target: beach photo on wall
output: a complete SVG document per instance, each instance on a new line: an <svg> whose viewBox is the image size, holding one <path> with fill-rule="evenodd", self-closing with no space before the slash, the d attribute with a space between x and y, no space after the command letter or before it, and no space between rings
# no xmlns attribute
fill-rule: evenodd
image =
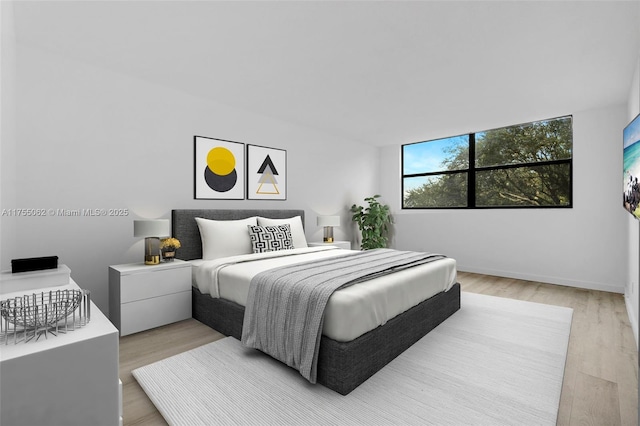
<svg viewBox="0 0 640 426"><path fill-rule="evenodd" d="M194 136L194 199L214 199L241 200L245 198L245 190L244 178L245 174L244 151L244 144L242 143L199 136Z"/></svg>
<svg viewBox="0 0 640 426"><path fill-rule="evenodd" d="M630 212L635 218L640 219L640 123L640 114L624 129L623 136L624 143L623 160L623 204L626 210Z"/></svg>
<svg viewBox="0 0 640 426"><path fill-rule="evenodd" d="M247 198L258 200L286 200L286 151L284 150L253 145L247 145Z"/></svg>

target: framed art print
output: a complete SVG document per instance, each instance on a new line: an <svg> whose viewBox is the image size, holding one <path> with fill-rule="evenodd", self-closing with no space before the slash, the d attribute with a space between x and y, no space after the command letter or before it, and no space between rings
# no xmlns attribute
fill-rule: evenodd
<svg viewBox="0 0 640 426"><path fill-rule="evenodd" d="M217 199L240 200L245 198L245 188L244 179L245 175L244 144L230 141L198 136L194 136L194 199Z"/></svg>
<svg viewBox="0 0 640 426"><path fill-rule="evenodd" d="M286 200L286 182L287 178L286 161L286 151L284 150L253 145L247 145L247 198L257 200Z"/></svg>

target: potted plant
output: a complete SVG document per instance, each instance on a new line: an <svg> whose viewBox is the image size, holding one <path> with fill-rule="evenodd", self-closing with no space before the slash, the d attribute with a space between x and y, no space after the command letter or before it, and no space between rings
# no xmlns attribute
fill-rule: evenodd
<svg viewBox="0 0 640 426"><path fill-rule="evenodd" d="M389 225L392 223L389 205L380 204L377 200L381 195L375 195L364 199L369 204L367 208L354 204L351 208L351 212L353 213L352 220L357 223L362 235L361 249L366 250L378 248L385 248L387 245Z"/></svg>
<svg viewBox="0 0 640 426"><path fill-rule="evenodd" d="M175 258L176 250L182 246L179 240L175 238L165 238L160 241L160 246L162 253L163 260L167 262L171 261Z"/></svg>

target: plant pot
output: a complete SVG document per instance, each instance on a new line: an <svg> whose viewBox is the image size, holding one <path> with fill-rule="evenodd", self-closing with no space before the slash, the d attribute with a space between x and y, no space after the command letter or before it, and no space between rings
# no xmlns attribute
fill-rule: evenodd
<svg viewBox="0 0 640 426"><path fill-rule="evenodd" d="M174 260L176 254L176 250L174 249L163 249L162 252L163 261L165 262L169 262Z"/></svg>

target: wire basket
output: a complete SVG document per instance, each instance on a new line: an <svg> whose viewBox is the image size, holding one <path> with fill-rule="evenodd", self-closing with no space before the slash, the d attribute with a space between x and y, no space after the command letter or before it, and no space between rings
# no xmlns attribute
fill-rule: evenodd
<svg viewBox="0 0 640 426"><path fill-rule="evenodd" d="M5 344L12 340L16 343L23 341L27 342L35 337L37 341L43 334L46 338L48 334L57 335L86 325L90 319L90 292L85 290L64 289L22 296L0 301L0 341L4 340Z"/></svg>

